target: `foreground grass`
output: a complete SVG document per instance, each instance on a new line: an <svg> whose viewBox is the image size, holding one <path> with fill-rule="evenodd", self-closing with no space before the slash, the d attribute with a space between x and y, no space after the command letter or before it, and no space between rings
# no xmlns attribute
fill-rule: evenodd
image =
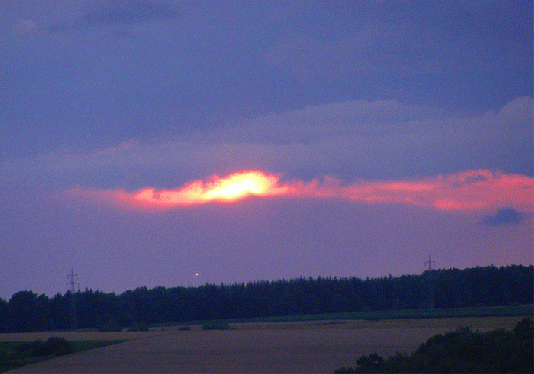
<svg viewBox="0 0 534 374"><path fill-rule="evenodd" d="M122 342L122 340L112 341L68 341L62 338L52 337L45 342L39 341L30 342L10 341L0 342L0 373L5 372L20 367L55 357L79 352Z"/></svg>

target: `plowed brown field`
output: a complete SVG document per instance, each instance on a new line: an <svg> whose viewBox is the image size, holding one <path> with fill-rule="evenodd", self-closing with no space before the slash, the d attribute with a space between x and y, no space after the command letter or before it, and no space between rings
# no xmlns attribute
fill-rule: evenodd
<svg viewBox="0 0 534 374"><path fill-rule="evenodd" d="M421 320L343 321L326 321L302 323L256 323L231 325L235 329L220 331L202 331L198 325L187 331L180 331L176 328L140 333L98 333L94 332L19 334L0 334L0 340L43 340L50 336L62 336L69 340L106 340L127 339L123 343L61 357L17 369L17 373L181 373L330 373L343 366L355 366L356 359L361 355L376 352L382 355L390 355L397 351L409 353L432 335L453 330L459 327L469 327L483 331L498 328L511 329L522 317L501 317L497 318L473 318Z"/></svg>

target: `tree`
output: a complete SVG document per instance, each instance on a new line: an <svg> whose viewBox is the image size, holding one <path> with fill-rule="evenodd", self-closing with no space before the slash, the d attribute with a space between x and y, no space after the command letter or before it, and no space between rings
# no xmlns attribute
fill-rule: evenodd
<svg viewBox="0 0 534 374"><path fill-rule="evenodd" d="M44 295L39 296L32 291L19 291L13 295L9 302L8 309L7 318L9 325L8 329L12 332L24 332L43 331L49 329L50 325L48 302L48 298Z"/></svg>

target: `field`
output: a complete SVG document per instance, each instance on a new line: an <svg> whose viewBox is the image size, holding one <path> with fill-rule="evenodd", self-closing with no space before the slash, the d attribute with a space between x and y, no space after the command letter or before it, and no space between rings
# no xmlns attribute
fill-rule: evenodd
<svg viewBox="0 0 534 374"><path fill-rule="evenodd" d="M60 336L70 340L127 340L122 343L53 359L21 368L12 372L66 373L107 372L163 372L186 373L197 372L228 373L232 372L289 373L299 372L316 373L331 373L341 366L353 366L360 355L376 352L382 355L389 355L399 351L408 353L431 336L463 327L487 331L498 328L512 329L522 316L509 317L475 317L431 319L402 319L369 321L363 320L330 320L291 322L256 322L231 324L232 329L203 331L199 325L190 326L190 331L180 330L178 326L161 328L147 332L121 332L117 333L83 332L17 334L0 334L0 340L44 340L51 336Z"/></svg>

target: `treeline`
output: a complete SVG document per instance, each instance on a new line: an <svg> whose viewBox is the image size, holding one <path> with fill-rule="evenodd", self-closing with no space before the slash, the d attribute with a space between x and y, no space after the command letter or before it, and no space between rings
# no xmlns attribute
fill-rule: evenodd
<svg viewBox="0 0 534 374"><path fill-rule="evenodd" d="M111 323L125 327L137 324L158 324L219 319L257 318L278 316L427 308L433 303L436 308L525 305L533 303L534 266L511 265L504 267L479 267L462 270L454 269L427 271L420 275L360 279L355 277L345 278L302 278L289 280L263 281L225 285L206 284L198 287L158 287L151 289L143 287L117 294L87 289L83 292L58 294L51 298L28 291L21 291L14 294L9 301L0 299L0 332L22 332L69 329L71 325L71 300L75 297L78 328L98 328Z"/></svg>

